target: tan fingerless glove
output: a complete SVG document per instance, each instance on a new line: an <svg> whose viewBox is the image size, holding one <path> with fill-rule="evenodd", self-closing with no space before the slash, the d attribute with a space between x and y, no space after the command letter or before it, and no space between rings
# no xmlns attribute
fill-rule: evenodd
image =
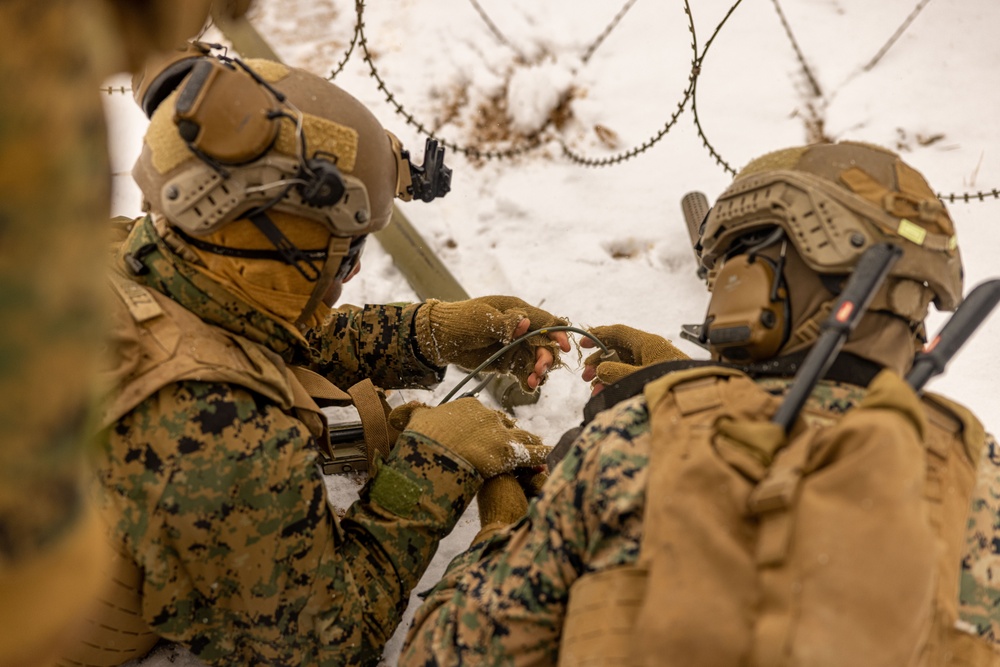
<svg viewBox="0 0 1000 667"><path fill-rule="evenodd" d="M544 466L550 448L532 433L516 428L514 421L506 414L486 407L472 397L459 399L433 408L413 402L397 408L389 416L390 425L406 432L416 433L435 441L468 462L486 479L524 467Z"/></svg>
<svg viewBox="0 0 1000 667"><path fill-rule="evenodd" d="M618 352L620 362L601 361L601 352L596 352L585 359L585 365L596 367L597 381L606 385L613 384L642 367L665 361L690 359L687 355L677 348L668 340L660 336L620 324L592 328L588 331L602 341L608 348Z"/></svg>
<svg viewBox="0 0 1000 667"><path fill-rule="evenodd" d="M454 364L465 369L475 368L514 339L514 332L522 319L527 318L530 322L530 330L568 324L568 320L563 319L528 304L519 298L504 296L488 296L456 302L444 302L429 300L418 309L414 323L415 335L420 352L435 365ZM558 345L542 333L507 351L484 370L490 372L515 375L524 391L532 391L527 385L527 378L534 370L536 347L548 347L554 357L553 368L561 365Z"/></svg>

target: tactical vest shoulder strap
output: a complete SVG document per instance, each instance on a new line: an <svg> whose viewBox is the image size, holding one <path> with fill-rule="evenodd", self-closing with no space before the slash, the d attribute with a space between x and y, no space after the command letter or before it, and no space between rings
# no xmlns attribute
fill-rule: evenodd
<svg viewBox="0 0 1000 667"><path fill-rule="evenodd" d="M644 391L647 384L668 374L690 370L727 368L741 372L753 378L766 377L793 377L804 359L807 351L799 352L770 360L742 366L709 360L684 360L663 362L641 368L617 382L604 388L600 393L590 399L583 409L583 419L580 425L566 431L548 456L548 466L553 468L561 461L578 435L598 414ZM878 364L843 351L835 360L824 377L830 380L866 387L882 368Z"/></svg>
<svg viewBox="0 0 1000 667"><path fill-rule="evenodd" d="M803 351L774 359L747 365L739 365L709 360L690 360L670 361L643 367L614 384L608 386L588 402L584 409L584 426L599 413L643 391L646 384L667 374L692 369L717 368L728 368L744 373L752 378L767 377L793 377L804 359L807 351ZM877 364L849 353L840 353L824 377L830 380L866 387L882 368Z"/></svg>
<svg viewBox="0 0 1000 667"><path fill-rule="evenodd" d="M102 414L101 427L109 426L159 390L172 383L191 380L236 384L261 394L285 410L291 409L296 402L284 362L272 351L243 337L210 325L166 296L115 274L111 282L120 307L114 315L115 321L113 335L116 341L116 361L104 372L108 395Z"/></svg>
<svg viewBox="0 0 1000 667"><path fill-rule="evenodd" d="M670 373L648 383L642 391L651 410L664 395L670 392L674 394L679 410L683 416L720 406L720 396L716 386L716 379L723 377L746 377L746 374L738 370L723 366L714 365L691 368Z"/></svg>
<svg viewBox="0 0 1000 667"><path fill-rule="evenodd" d="M930 407L929 412L929 418L933 426L949 428L939 417L942 411L957 422L950 428L961 438L972 464L977 467L986 438L985 428L981 421L967 408L945 397L929 392L923 392L923 402Z"/></svg>

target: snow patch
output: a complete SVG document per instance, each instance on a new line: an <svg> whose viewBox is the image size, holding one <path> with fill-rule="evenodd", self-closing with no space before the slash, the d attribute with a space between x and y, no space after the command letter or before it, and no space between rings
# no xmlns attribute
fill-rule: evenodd
<svg viewBox="0 0 1000 667"><path fill-rule="evenodd" d="M535 134L542 130L552 117L558 106L564 102L572 88L576 72L580 66L579 58L567 56L555 58L551 56L540 62L515 69L509 80L507 94L507 104L512 130L527 136Z"/></svg>

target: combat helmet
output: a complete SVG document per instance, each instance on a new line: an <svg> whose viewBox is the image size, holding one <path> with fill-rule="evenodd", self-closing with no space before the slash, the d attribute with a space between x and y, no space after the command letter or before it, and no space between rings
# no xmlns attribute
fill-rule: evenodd
<svg viewBox="0 0 1000 667"><path fill-rule="evenodd" d="M931 301L940 310L954 310L962 297L963 271L953 223L946 209L921 174L889 150L865 143L844 142L791 148L770 153L750 162L716 201L703 222L696 251L713 295L701 336L715 355L732 360L759 360L807 346L814 340L819 321L826 316L843 282L865 250L877 242L891 242L904 250L869 309L905 321L918 336Z"/></svg>
<svg viewBox="0 0 1000 667"><path fill-rule="evenodd" d="M146 209L165 219L171 228L194 248L221 256L283 262L316 286L296 322L301 327L335 279L347 277L355 265L367 235L389 224L394 198L430 200L449 192L451 171L443 163L444 149L429 141L423 166L414 165L396 137L384 129L371 112L354 97L324 78L273 61L239 59L209 55L210 47L199 43L157 64L158 71L144 73L135 95L151 120L132 174L144 196ZM231 223L248 220L267 238L268 249L230 247L214 242ZM288 227L301 221L323 227L328 242L319 247L300 248L289 238Z"/></svg>

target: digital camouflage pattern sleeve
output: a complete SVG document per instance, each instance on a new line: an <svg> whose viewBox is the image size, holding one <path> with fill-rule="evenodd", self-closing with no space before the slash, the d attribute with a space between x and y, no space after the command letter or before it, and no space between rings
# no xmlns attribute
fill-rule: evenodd
<svg viewBox="0 0 1000 667"><path fill-rule="evenodd" d="M482 483L478 473L435 443L402 438L344 518L338 522L326 501L312 440L303 424L258 395L234 385L188 381L167 385L108 429L96 464L104 490L104 512L118 541L144 572L143 616L157 634L183 644L210 665L374 665L401 618L409 594L433 556L439 540L450 531Z"/></svg>
<svg viewBox="0 0 1000 667"><path fill-rule="evenodd" d="M318 372L324 374L337 386L348 387L366 378L378 386L386 389L427 388L440 382L445 370L432 364L417 351L413 333L413 318L422 303L411 304L366 305L362 308L349 305L340 306L333 311L331 320L325 329L308 331L307 339L317 355L310 365Z"/></svg>
<svg viewBox="0 0 1000 667"><path fill-rule="evenodd" d="M1000 449L994 436L988 435L979 465L977 479L966 534L966 551L962 563L959 613L960 623L965 624L965 628L987 639L1000 651Z"/></svg>
<svg viewBox="0 0 1000 667"><path fill-rule="evenodd" d="M522 521L454 559L442 581L430 591L410 628L399 664L404 667L469 664L508 665L555 665L558 658L558 645L570 587L576 579L586 573L634 563L638 556L649 450L648 414L641 396L600 414L585 430L552 475Z"/></svg>

